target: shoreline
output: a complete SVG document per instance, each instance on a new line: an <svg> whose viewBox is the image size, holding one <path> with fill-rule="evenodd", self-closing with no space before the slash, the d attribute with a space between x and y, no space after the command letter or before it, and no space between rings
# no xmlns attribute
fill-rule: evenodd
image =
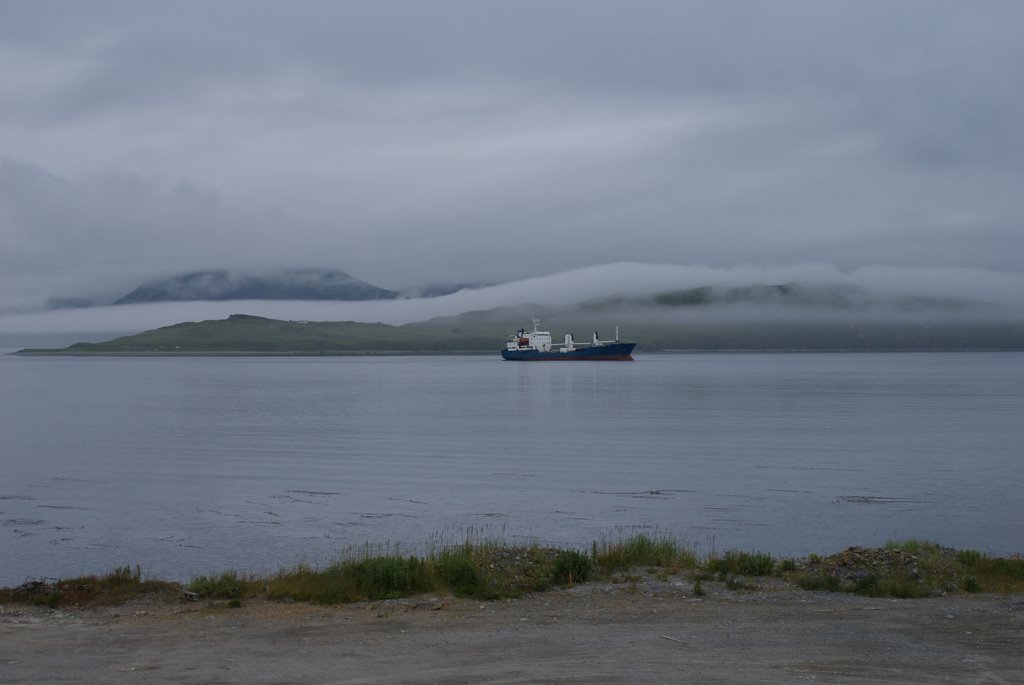
<svg viewBox="0 0 1024 685"><path fill-rule="evenodd" d="M993 559L970 550L957 551L924 541L908 540L881 548L850 548L825 558L777 559L762 553L731 552L701 560L673 541L639 536L594 547L589 555L577 551L464 544L440 550L430 557L368 556L321 571L306 569L246 580L233 574L197 579L187 586L143 580L138 569L122 568L105 577L71 579L65 588L37 587L38 593L0 604L0 682L18 685L55 682L268 683L323 685L330 683L654 683L677 682L778 684L811 681L835 683L1011 683L1024 671L1024 558ZM107 588L97 602L77 602L91 587ZM354 581L357 595L343 594Z"/></svg>
<svg viewBox="0 0 1024 685"><path fill-rule="evenodd" d="M991 592L1024 595L1024 555L993 556L969 549L953 549L925 539L890 540L884 547L851 547L827 556L783 557L768 553L731 550L701 557L694 549L669 536L650 536L640 533L624 539L594 541L588 551L532 545L524 546L498 540L469 540L437 547L420 555L402 553L387 546L354 550L325 566L303 565L248 574L230 570L217 574L193 576L188 582L176 582L143 575L140 565L119 567L106 574L59 578L35 577L16 586L0 587L0 606L82 607L119 605L152 596L188 600L228 600L234 607L256 599L334 605L377 599L410 597L432 592L485 601L494 601L596 583L665 583L671 578L675 590L687 585L694 597L704 596L703 583L720 582L733 592L770 586L789 590L822 591L875 597L920 598Z"/></svg>
<svg viewBox="0 0 1024 685"><path fill-rule="evenodd" d="M688 585L644 575L635 583L593 583L491 603L434 594L334 606L258 601L232 609L219 602L170 603L153 598L120 606L68 611L0 605L0 679L13 685L68 679L80 682L253 683L528 683L532 682L659 683L665 682L760 683L825 682L1010 683L1024 671L1024 604L1019 595L976 594L904 600L785 589L771 583L760 589L734 592L715 582L707 583L706 595L696 598Z"/></svg>

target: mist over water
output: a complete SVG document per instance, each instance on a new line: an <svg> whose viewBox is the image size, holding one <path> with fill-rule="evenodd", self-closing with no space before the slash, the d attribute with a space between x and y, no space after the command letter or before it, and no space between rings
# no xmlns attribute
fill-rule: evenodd
<svg viewBox="0 0 1024 685"><path fill-rule="evenodd" d="M18 583L29 577L75 575L139 563L145 572L177 580L221 570L272 570L304 561L321 564L362 543L398 543L411 552L437 541L458 542L469 530L518 542L584 547L602 536L657 530L676 535L702 549L757 549L779 554L825 553L854 544L872 545L911 536L1002 554L1022 551L1020 447L1024 442L1024 354L733 354L649 355L627 364L514 364L487 357L146 359L0 357L0 470L0 584Z"/></svg>
<svg viewBox="0 0 1024 685"><path fill-rule="evenodd" d="M77 333L83 342L104 339L96 333L130 334L187 321L222 319L238 313L288 320L381 322L396 325L505 306L529 305L567 307L623 297L628 301L620 315L638 320L739 321L770 319L836 321L897 321L908 318L942 321L1024 321L1024 275L980 269L950 268L911 268L872 266L845 272L829 264L802 264L774 267L737 266L727 268L622 262L578 269L481 288L467 289L440 297L358 301L279 301L240 300L138 304L0 315L0 344L17 337ZM694 288L734 288L794 284L807 289L837 289L854 294L853 300L837 306L824 302L816 306L784 307L770 301L737 305L715 304L671 312L636 305L635 298ZM914 297L919 299L913 307L906 305Z"/></svg>

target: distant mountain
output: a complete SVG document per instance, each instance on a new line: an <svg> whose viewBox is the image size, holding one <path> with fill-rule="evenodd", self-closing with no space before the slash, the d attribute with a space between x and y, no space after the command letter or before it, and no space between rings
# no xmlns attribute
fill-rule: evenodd
<svg viewBox="0 0 1024 685"><path fill-rule="evenodd" d="M829 312L848 315L867 314L874 312L952 314L993 309L989 304L960 298L932 296L928 297L874 293L866 289L850 285L786 283L778 285L757 284L746 286L708 286L663 292L634 298L610 298L583 303L584 309L599 310L624 306L635 307L655 307L663 309L704 308L715 306L742 306L768 308L774 312L786 311Z"/></svg>
<svg viewBox="0 0 1024 685"><path fill-rule="evenodd" d="M495 284L489 283L485 284L477 283L451 283L449 284L432 284L424 286L413 287L407 288L402 291L405 296L412 298L428 298L439 297L455 293L463 290L472 289L479 289L493 286Z"/></svg>
<svg viewBox="0 0 1024 685"><path fill-rule="evenodd" d="M66 297L68 298L50 298L43 307L48 310L63 309L78 309L92 307L97 305L97 301L86 298Z"/></svg>
<svg viewBox="0 0 1024 685"><path fill-rule="evenodd" d="M296 269L259 273L236 273L225 270L197 272L145 284L117 300L114 304L129 304L180 301L276 300L374 300L399 298L400 293L374 286L340 271L311 269Z"/></svg>

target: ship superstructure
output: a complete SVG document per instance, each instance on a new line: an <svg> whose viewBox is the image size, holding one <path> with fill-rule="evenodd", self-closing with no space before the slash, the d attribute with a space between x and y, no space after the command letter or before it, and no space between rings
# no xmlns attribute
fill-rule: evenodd
<svg viewBox="0 0 1024 685"><path fill-rule="evenodd" d="M531 332L521 329L514 334L507 337L506 346L501 352L503 359L520 361L562 360L615 361L631 361L635 343L620 342L618 328L614 340L601 340L595 331L589 343L576 343L572 333L566 333L562 344L553 344L550 331L540 331L540 320L532 318L533 328Z"/></svg>

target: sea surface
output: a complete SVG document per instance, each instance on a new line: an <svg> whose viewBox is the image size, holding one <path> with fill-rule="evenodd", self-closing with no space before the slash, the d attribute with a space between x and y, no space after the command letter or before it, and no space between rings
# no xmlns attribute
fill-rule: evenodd
<svg viewBox="0 0 1024 685"><path fill-rule="evenodd" d="M589 548L591 541L645 531L675 536L703 551L740 549L799 555L916 536L999 555L1024 551L1024 353L790 354L638 355L634 363L512 363L494 357L166 358L0 357L0 585L139 566L145 574L178 581L223 570L264 571L303 563L324 564L366 544L414 554L471 537Z"/></svg>

